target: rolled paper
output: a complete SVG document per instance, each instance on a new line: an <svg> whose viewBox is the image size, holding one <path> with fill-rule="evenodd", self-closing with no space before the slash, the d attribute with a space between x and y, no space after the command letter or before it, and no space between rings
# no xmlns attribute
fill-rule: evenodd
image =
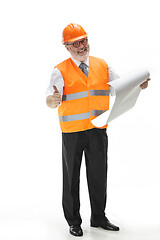
<svg viewBox="0 0 160 240"><path fill-rule="evenodd" d="M102 127L113 120L126 112L132 108L135 104L139 95L141 90L140 85L144 82L149 78L150 74L148 70L137 70L130 72L121 77L109 82L111 95L110 98L110 105L109 110L103 113L91 121L94 126L98 127Z"/></svg>

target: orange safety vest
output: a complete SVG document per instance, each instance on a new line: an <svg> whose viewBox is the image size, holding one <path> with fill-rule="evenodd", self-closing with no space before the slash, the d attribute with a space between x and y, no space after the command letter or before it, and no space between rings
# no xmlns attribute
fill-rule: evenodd
<svg viewBox="0 0 160 240"><path fill-rule="evenodd" d="M96 127L90 122L96 117L109 109L109 85L107 84L109 80L109 75L108 66L104 60L89 56L89 70L88 79L85 75L77 65L73 62L71 58L68 59L59 64L55 68L59 69L63 77L64 81L64 86L62 100L62 104L58 108L59 119L62 132L68 133L82 131L94 128ZM107 123L106 125L101 128L107 128Z"/></svg>

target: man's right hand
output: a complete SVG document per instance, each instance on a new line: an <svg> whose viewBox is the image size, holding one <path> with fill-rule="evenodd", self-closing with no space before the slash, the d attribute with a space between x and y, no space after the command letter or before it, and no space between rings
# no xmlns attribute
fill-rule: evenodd
<svg viewBox="0 0 160 240"><path fill-rule="evenodd" d="M61 99L61 95L58 90L56 86L54 85L53 87L55 91L53 94L54 95L49 95L46 99L46 103L48 107L52 108L56 108L61 102L62 98Z"/></svg>

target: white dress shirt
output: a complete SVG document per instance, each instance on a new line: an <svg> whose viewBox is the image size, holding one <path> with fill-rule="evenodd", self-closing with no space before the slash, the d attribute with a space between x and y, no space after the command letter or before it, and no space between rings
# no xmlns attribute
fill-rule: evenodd
<svg viewBox="0 0 160 240"><path fill-rule="evenodd" d="M58 68L55 68L52 73L51 76L50 82L48 87L46 91L46 97L50 95L53 95L54 92L53 85L55 85L60 93L61 93L62 96L63 94L64 80L62 75ZM109 66L108 65L109 69L109 81L111 81L118 78L119 77L117 73ZM81 62L75 59L71 56L71 58L78 67L81 63ZM86 61L83 62L88 66L89 69L89 59L88 57Z"/></svg>

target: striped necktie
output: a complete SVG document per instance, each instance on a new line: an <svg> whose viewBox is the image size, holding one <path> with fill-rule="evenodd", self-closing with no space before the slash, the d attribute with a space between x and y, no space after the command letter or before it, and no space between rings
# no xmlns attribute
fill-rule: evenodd
<svg viewBox="0 0 160 240"><path fill-rule="evenodd" d="M79 66L79 67L86 76L88 77L88 66L84 63L82 62Z"/></svg>

